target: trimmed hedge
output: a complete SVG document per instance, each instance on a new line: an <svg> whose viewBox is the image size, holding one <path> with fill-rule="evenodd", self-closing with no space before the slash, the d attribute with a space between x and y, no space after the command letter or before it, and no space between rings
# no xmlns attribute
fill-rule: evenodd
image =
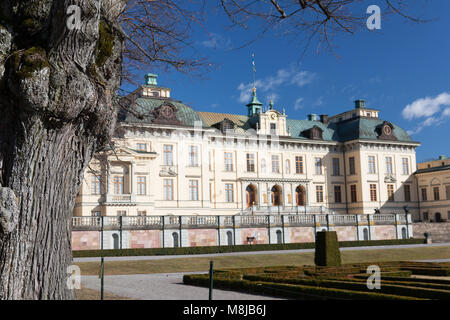
<svg viewBox="0 0 450 320"><path fill-rule="evenodd" d="M245 245L223 246L210 246L188 247L166 248L149 248L127 249L86 250L81 250L73 251L73 257L94 257L133 256L173 255L207 254L216 253L244 252L253 251L287 250L306 249L315 249L315 243L291 243L289 244L267 244ZM399 239L395 240L380 240L358 241L345 241L339 242L339 247L381 246L392 245L415 244L421 244L425 243L424 239Z"/></svg>
<svg viewBox="0 0 450 320"><path fill-rule="evenodd" d="M327 280L323 279L283 279L275 278L263 275L244 275L243 280L273 282L304 285L309 286L323 287L346 290L352 290L366 292L379 292L386 294L401 296L406 296L419 298L436 299L450 299L450 290L435 289L416 287L411 287L404 285L398 285L382 283L380 289L372 290L368 289L366 282L354 281Z"/></svg>
<svg viewBox="0 0 450 320"><path fill-rule="evenodd" d="M418 298L368 292L364 292L330 288L325 288L313 286L298 285L283 283L263 282L259 282L244 280L234 280L214 278L214 288L237 291L254 294L260 294L279 297L310 299L339 299L362 300L416 300ZM185 275L183 278L183 283L191 285L195 285L209 287L209 279L207 275Z"/></svg>
<svg viewBox="0 0 450 320"><path fill-rule="evenodd" d="M316 233L315 252L315 256L314 261L317 266L331 266L336 267L341 266L341 258L339 248L339 244L336 231L322 231Z"/></svg>

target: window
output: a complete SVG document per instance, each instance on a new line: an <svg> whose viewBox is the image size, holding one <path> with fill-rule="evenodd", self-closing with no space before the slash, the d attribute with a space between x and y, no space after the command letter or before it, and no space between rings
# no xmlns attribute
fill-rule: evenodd
<svg viewBox="0 0 450 320"><path fill-rule="evenodd" d="M189 180L189 200L197 201L198 199L198 180Z"/></svg>
<svg viewBox="0 0 450 320"><path fill-rule="evenodd" d="M91 194L97 195L101 193L101 180L100 176L94 175L92 175L91 178Z"/></svg>
<svg viewBox="0 0 450 320"><path fill-rule="evenodd" d="M339 176L340 174L340 167L339 158L333 158L333 176Z"/></svg>
<svg viewBox="0 0 450 320"><path fill-rule="evenodd" d="M285 162L285 170L286 174L290 174L290 162L291 161L287 160Z"/></svg>
<svg viewBox="0 0 450 320"><path fill-rule="evenodd" d="M422 201L427 201L427 192L426 188L421 188Z"/></svg>
<svg viewBox="0 0 450 320"><path fill-rule="evenodd" d="M146 193L146 177L144 176L138 176L137 179L137 194L140 195L145 195Z"/></svg>
<svg viewBox="0 0 450 320"><path fill-rule="evenodd" d="M270 130L271 134L276 134L276 124L274 123L270 123Z"/></svg>
<svg viewBox="0 0 450 320"><path fill-rule="evenodd" d="M435 187L433 188L434 200L436 201L440 200L439 189L439 187Z"/></svg>
<svg viewBox="0 0 450 320"><path fill-rule="evenodd" d="M318 203L322 203L323 201L323 186L319 185L317 185L316 188L316 202Z"/></svg>
<svg viewBox="0 0 450 320"><path fill-rule="evenodd" d="M225 162L225 171L229 171L229 172L233 171L233 154L228 152L226 152L225 154L224 152Z"/></svg>
<svg viewBox="0 0 450 320"><path fill-rule="evenodd" d="M124 178L123 176L114 176L113 179L113 184L114 194L123 194L124 190L123 188Z"/></svg>
<svg viewBox="0 0 450 320"><path fill-rule="evenodd" d="M394 185L392 184L388 184L387 187L387 191L388 201L392 201L396 200L394 198Z"/></svg>
<svg viewBox="0 0 450 320"><path fill-rule="evenodd" d="M404 175L408 175L409 173L409 163L408 158L402 158L402 170Z"/></svg>
<svg viewBox="0 0 450 320"><path fill-rule="evenodd" d="M101 215L101 211L91 211L91 216L94 217L100 217Z"/></svg>
<svg viewBox="0 0 450 320"><path fill-rule="evenodd" d="M145 217L147 214L147 212L145 211L137 211L137 215L140 217Z"/></svg>
<svg viewBox="0 0 450 320"><path fill-rule="evenodd" d="M190 147L189 145L189 166L192 166L197 167L198 165L198 146L191 145Z"/></svg>
<svg viewBox="0 0 450 320"><path fill-rule="evenodd" d="M117 212L117 216L122 216L123 217L127 215L127 212L124 210L118 210Z"/></svg>
<svg viewBox="0 0 450 320"><path fill-rule="evenodd" d="M392 157L386 157L386 173L389 174L393 174L392 159Z"/></svg>
<svg viewBox="0 0 450 320"><path fill-rule="evenodd" d="M405 202L409 202L411 201L410 186L410 185L405 184L404 187L404 196Z"/></svg>
<svg viewBox="0 0 450 320"><path fill-rule="evenodd" d="M165 145L163 146L163 150L164 158L163 156L164 165L173 165L173 146L171 145Z"/></svg>
<svg viewBox="0 0 450 320"><path fill-rule="evenodd" d="M272 155L271 160L272 158L272 173L278 173L280 172L280 168L279 157L278 155Z"/></svg>
<svg viewBox="0 0 450 320"><path fill-rule="evenodd" d="M254 157L255 159L255 155L251 153L247 153L246 157L247 159L247 172L255 172L255 162Z"/></svg>
<svg viewBox="0 0 450 320"><path fill-rule="evenodd" d="M145 143L137 143L137 151L145 151L143 152L147 151L147 144Z"/></svg>
<svg viewBox="0 0 450 320"><path fill-rule="evenodd" d="M303 157L301 156L296 156L295 159L296 173L299 174L303 174L304 170L303 169Z"/></svg>
<svg viewBox="0 0 450 320"><path fill-rule="evenodd" d="M355 203L356 201L357 203L357 194L356 185L351 185L350 188L351 198L351 202Z"/></svg>
<svg viewBox="0 0 450 320"><path fill-rule="evenodd" d="M322 175L322 159L317 157L315 159L315 174L318 175Z"/></svg>
<svg viewBox="0 0 450 320"><path fill-rule="evenodd" d="M446 199L449 200L450 200L450 185L447 185L446 188Z"/></svg>
<svg viewBox="0 0 450 320"><path fill-rule="evenodd" d="M354 175L356 173L355 168L355 159L354 157L350 157L349 160L349 173L350 175Z"/></svg>
<svg viewBox="0 0 450 320"><path fill-rule="evenodd" d="M376 173L375 156L369 156L368 158L369 174L376 174Z"/></svg>
<svg viewBox="0 0 450 320"><path fill-rule="evenodd" d="M377 188L376 184L370 184L370 198L372 202L378 201L377 200Z"/></svg>
<svg viewBox="0 0 450 320"><path fill-rule="evenodd" d="M335 203L341 203L342 201L341 190L341 186L339 186L335 185L334 188L334 195Z"/></svg>
<svg viewBox="0 0 450 320"><path fill-rule="evenodd" d="M265 159L262 159L261 162L261 171L262 173L266 173L266 163Z"/></svg>
<svg viewBox="0 0 450 320"><path fill-rule="evenodd" d="M172 200L174 199L173 194L173 179L164 179L163 184L164 200Z"/></svg>
<svg viewBox="0 0 450 320"><path fill-rule="evenodd" d="M234 202L233 188L233 184L225 184L225 201L228 202Z"/></svg>

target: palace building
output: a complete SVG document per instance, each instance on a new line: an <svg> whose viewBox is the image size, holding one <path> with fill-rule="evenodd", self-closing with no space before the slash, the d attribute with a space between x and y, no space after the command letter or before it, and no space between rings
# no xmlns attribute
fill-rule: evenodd
<svg viewBox="0 0 450 320"><path fill-rule="evenodd" d="M255 87L248 105L242 107L242 115L234 114L198 111L176 99L170 89L157 85L157 75L147 74L146 83L122 99L115 134L109 149L95 155L84 175L84 180L76 200L74 217L106 216L169 216L315 214L372 214L376 212L383 214L403 214L405 205L414 219L419 216L418 189L414 173L416 169L415 148L419 146L402 128L380 117L380 110L367 107L364 100L356 100L352 109L336 115L307 115L306 119L298 119L298 115L289 115L272 103L265 107L258 99Z"/></svg>
<svg viewBox="0 0 450 320"><path fill-rule="evenodd" d="M420 201L420 220L426 222L430 221L437 222L450 221L450 159L445 156L440 156L439 159L418 163L418 169L415 173L417 180L418 190Z"/></svg>

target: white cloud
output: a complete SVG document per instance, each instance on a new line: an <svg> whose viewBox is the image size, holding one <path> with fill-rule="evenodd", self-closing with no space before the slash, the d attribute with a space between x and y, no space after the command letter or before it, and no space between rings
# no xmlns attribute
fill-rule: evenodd
<svg viewBox="0 0 450 320"><path fill-rule="evenodd" d="M450 107L446 107L441 113L441 107L446 106L450 106L450 94L445 92L433 98L429 97L418 99L413 102L405 107L402 112L402 116L406 119L411 120L418 118L426 118L416 125L414 130L408 130L407 133L411 135L419 133L425 128L431 126L437 126L445 122L447 117L450 117Z"/></svg>
<svg viewBox="0 0 450 320"><path fill-rule="evenodd" d="M281 69L277 71L275 75L265 77L265 78L255 80L255 86L259 92L265 93L270 92L271 95L276 95L277 98L276 89L283 85L297 85L298 87L302 87L314 81L317 75L315 73L308 71L300 71L296 68L291 66L291 67L285 69ZM253 83L240 83L237 89L240 91L238 101L242 103L245 103L249 101L251 97L251 90L253 86Z"/></svg>
<svg viewBox="0 0 450 320"><path fill-rule="evenodd" d="M230 39L225 38L219 34L215 33L209 33L210 36L208 40L205 40L201 42L202 45L208 48L214 49L225 48L225 49L230 47L231 43Z"/></svg>
<svg viewBox="0 0 450 320"><path fill-rule="evenodd" d="M323 103L323 96L320 96L320 97L316 99L316 100L313 104L313 106L321 106Z"/></svg>
<svg viewBox="0 0 450 320"><path fill-rule="evenodd" d="M433 98L429 97L418 99L413 102L405 107L402 112L402 116L406 119L410 120L416 118L424 117L428 117L432 116L440 111L441 106L450 106L450 93L445 93L445 92Z"/></svg>
<svg viewBox="0 0 450 320"><path fill-rule="evenodd" d="M302 101L303 103L304 98L300 97L297 99L296 100L294 104L294 110L296 110L296 111L303 108Z"/></svg>

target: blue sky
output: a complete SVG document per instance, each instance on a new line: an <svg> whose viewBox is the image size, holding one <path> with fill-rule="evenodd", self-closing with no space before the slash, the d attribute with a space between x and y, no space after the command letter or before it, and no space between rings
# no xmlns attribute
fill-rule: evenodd
<svg viewBox="0 0 450 320"><path fill-rule="evenodd" d="M257 96L266 106L271 98L274 102L274 106L280 110L285 109L289 118L304 119L310 113L331 115L351 109L355 99L366 99L368 107L379 109L381 118L392 122L410 132L412 139L423 143L417 150L417 160L421 161L441 155L450 156L449 128L450 120L450 1L444 0L427 1L415 11L422 17L434 20L427 23L412 23L398 16L382 16L381 30L371 31L364 29L354 35L340 34L335 37L333 53L324 49L317 51L315 45L310 46L306 54L302 57L303 41L281 36L273 32L241 49L232 50L255 37L255 31L244 32L240 28L229 31L226 27L230 24L223 14L211 14L205 25L207 32L199 28L192 36L198 49L216 65L203 79L193 78L176 72L164 73L153 70L147 71L159 73L158 84L172 88L172 98L180 100L199 111L245 114L252 81L251 54L255 53ZM371 1L367 4L376 4L383 1Z"/></svg>

